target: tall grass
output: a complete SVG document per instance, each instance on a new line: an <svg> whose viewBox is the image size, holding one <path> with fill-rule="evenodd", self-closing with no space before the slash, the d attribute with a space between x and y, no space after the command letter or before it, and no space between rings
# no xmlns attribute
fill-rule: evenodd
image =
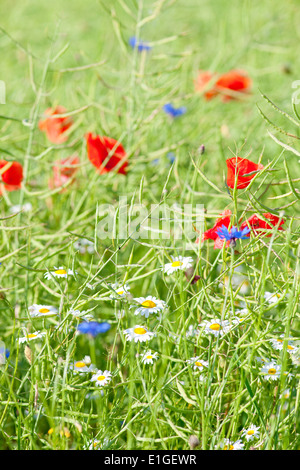
<svg viewBox="0 0 300 470"><path fill-rule="evenodd" d="M88 449L93 441L102 449L190 449L189 438L195 434L199 440L198 449L224 449L227 440L243 442L245 449L299 449L299 356L289 353L288 337L299 343L299 114L292 118L291 83L299 77L297 39L299 14L293 1L283 5L266 0L257 6L247 1L145 1L82 2L74 0L71 7L55 0L37 6L28 0L16 1L12 11L7 0L0 5L0 46L5 54L3 76L7 89L7 105L1 105L0 159L21 161L26 175L21 191L3 194L1 201L0 338L10 353L0 370L0 449ZM273 230L270 237L251 236L233 248L213 249L213 242L196 243L185 233L179 242L172 232L169 238L137 238L135 229L126 239L99 239L98 226L102 204L111 204L116 210L116 226L120 223L119 196L127 196L128 209L142 203L149 210L176 203L177 209L168 216L174 218L186 204L204 204L205 211L204 229L209 229L223 209L231 209L235 223L252 215L271 212L285 219L284 231ZM218 99L207 102L195 93L193 82L199 68L224 72L232 68L246 68L254 82L252 94L242 100L225 103ZM87 158L84 136L87 131L121 140L129 156L130 168L126 176L112 172L99 177ZM51 146L37 126L46 107L63 104L74 121L67 143ZM226 159L235 155L261 161L265 167L246 189L230 191L226 186ZM75 153L80 157L80 168L73 184L67 184L64 191L47 186L54 162ZM80 320L69 313L71 309L91 314L97 322L109 321L112 329L94 338L76 332ZM89 355L96 369L110 371L113 379L102 389L91 381L92 373L76 374L69 366ZM135 298L150 295L167 302L167 309L146 319L134 314ZM169 276L161 270L172 254L193 257L193 273L180 271ZM123 331L136 325L143 325L157 335L147 343L128 342ZM207 334L202 322L215 319L228 320L231 329L222 337ZM43 319L31 318L28 308L34 304L55 305L59 315ZM264 380L261 362L274 361L282 367L277 381ZM172 120L161 109L168 102L187 107L187 114ZM46 280L44 274L57 267L74 270L75 276ZM73 245L79 237L93 241L94 253L81 254ZM112 283L127 284L131 291L125 298L112 300ZM127 42L130 36L150 42L151 52L131 49ZM25 328L28 332L41 331L47 333L39 340L18 344ZM259 427L259 436L250 442L242 437L242 431L253 424ZM11 215L11 206L30 202L33 210ZM143 364L142 355L150 349L159 355L153 364ZM198 356L209 365L196 372L188 361ZM284 337L281 350L273 349L270 339ZM268 303L265 293L280 294L276 303ZM201 144L205 145L205 153L198 151ZM171 164L169 152L176 159Z"/></svg>

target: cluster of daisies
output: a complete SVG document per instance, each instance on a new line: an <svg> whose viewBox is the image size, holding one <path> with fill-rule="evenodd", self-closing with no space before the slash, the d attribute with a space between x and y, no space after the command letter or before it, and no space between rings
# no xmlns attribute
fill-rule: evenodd
<svg viewBox="0 0 300 470"><path fill-rule="evenodd" d="M217 446L216 449L221 450L244 450L245 442L243 442L243 439L247 443L259 439L260 435L260 431L258 430L261 428L256 426L252 424L247 428L244 428L241 433L241 439L239 439L235 441L233 441L227 438L222 442L222 446Z"/></svg>

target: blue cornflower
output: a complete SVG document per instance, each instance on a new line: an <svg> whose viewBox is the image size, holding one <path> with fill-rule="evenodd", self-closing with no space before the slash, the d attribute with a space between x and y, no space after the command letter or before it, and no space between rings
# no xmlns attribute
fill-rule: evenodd
<svg viewBox="0 0 300 470"><path fill-rule="evenodd" d="M147 42L139 41L134 37L131 37L129 40L129 44L133 49L137 47L138 51L141 52L144 50L147 51L151 50L152 48Z"/></svg>
<svg viewBox="0 0 300 470"><path fill-rule="evenodd" d="M173 152L169 152L167 155L167 157L171 164L173 164L175 161L176 157L174 153Z"/></svg>
<svg viewBox="0 0 300 470"><path fill-rule="evenodd" d="M1 344L0 349L0 365L4 365L6 361L6 359L8 359L10 355L10 351L3 346Z"/></svg>
<svg viewBox="0 0 300 470"><path fill-rule="evenodd" d="M222 227L217 229L216 233L217 233L218 237L234 243L236 239L245 239L249 237L247 236L250 232L250 228L249 227L245 227L244 229L240 231L234 225L230 230L224 225L222 225Z"/></svg>
<svg viewBox="0 0 300 470"><path fill-rule="evenodd" d="M77 329L80 333L87 334L93 337L95 337L99 334L107 332L111 327L111 325L107 322L100 323L95 321L90 321L92 322L83 322L78 325Z"/></svg>
<svg viewBox="0 0 300 470"><path fill-rule="evenodd" d="M172 117L174 118L182 115L186 113L186 108L184 107L175 108L171 103L168 103L163 106L163 110Z"/></svg>

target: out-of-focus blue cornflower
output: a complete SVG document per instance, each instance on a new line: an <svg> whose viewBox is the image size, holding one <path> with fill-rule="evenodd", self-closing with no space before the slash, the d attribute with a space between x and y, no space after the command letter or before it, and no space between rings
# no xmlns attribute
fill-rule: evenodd
<svg viewBox="0 0 300 470"><path fill-rule="evenodd" d="M104 322L100 323L95 321L90 321L92 322L83 322L78 325L77 329L80 333L87 334L95 338L98 334L105 333L111 328L111 326L108 322Z"/></svg>
<svg viewBox="0 0 300 470"><path fill-rule="evenodd" d="M186 113L186 107L182 107L176 108L170 103L168 103L163 106L163 110L173 118L178 117Z"/></svg>
<svg viewBox="0 0 300 470"><path fill-rule="evenodd" d="M147 42L141 41L136 41L138 40L134 37L131 37L129 40L129 44L133 49L136 48L137 48L139 52L142 52L143 50L148 51L152 49L152 48Z"/></svg>
<svg viewBox="0 0 300 470"><path fill-rule="evenodd" d="M218 228L216 232L219 238L226 240L231 242L231 241L235 242L236 239L247 239L250 231L250 227L245 227L244 229L240 231L234 225L229 231L228 228L224 225L221 226L223 227L219 228Z"/></svg>
<svg viewBox="0 0 300 470"><path fill-rule="evenodd" d="M169 152L167 155L167 157L171 164L173 164L176 158L175 154L173 152Z"/></svg>
<svg viewBox="0 0 300 470"><path fill-rule="evenodd" d="M6 348L5 349L4 343L0 342L0 365L4 365L6 361L10 355L10 351Z"/></svg>

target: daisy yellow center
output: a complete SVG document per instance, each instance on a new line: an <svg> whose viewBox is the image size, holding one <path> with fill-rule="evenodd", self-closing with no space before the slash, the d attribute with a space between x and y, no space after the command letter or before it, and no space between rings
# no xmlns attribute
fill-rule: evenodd
<svg viewBox="0 0 300 470"><path fill-rule="evenodd" d="M147 359L152 359L152 355L147 355L149 356L146 356Z"/></svg>
<svg viewBox="0 0 300 470"><path fill-rule="evenodd" d="M195 363L196 366L200 367L204 366L203 365L201 362L197 361Z"/></svg>
<svg viewBox="0 0 300 470"><path fill-rule="evenodd" d="M272 375L276 374L276 369L275 368L271 368L268 370L268 374Z"/></svg>
<svg viewBox="0 0 300 470"><path fill-rule="evenodd" d="M217 323L214 323L209 326L209 327L211 330L218 331L221 329L221 325Z"/></svg>
<svg viewBox="0 0 300 470"><path fill-rule="evenodd" d="M81 368L86 366L86 365L83 361L79 361L75 363L75 365L77 368Z"/></svg>
<svg viewBox="0 0 300 470"><path fill-rule="evenodd" d="M172 267L178 267L182 265L183 263L180 261L175 261L173 262L172 263Z"/></svg>
<svg viewBox="0 0 300 470"><path fill-rule="evenodd" d="M97 378L98 381L102 381L105 380L105 376L103 375L101 375L98 377Z"/></svg>
<svg viewBox="0 0 300 470"><path fill-rule="evenodd" d="M254 430L249 430L248 432L247 430L247 435L253 435L254 434Z"/></svg>
<svg viewBox="0 0 300 470"><path fill-rule="evenodd" d="M120 290L116 292L120 295L123 295L124 294L124 290Z"/></svg>
<svg viewBox="0 0 300 470"><path fill-rule="evenodd" d="M38 312L43 313L48 313L50 310L46 308L42 308L38 310L40 311Z"/></svg>
<svg viewBox="0 0 300 470"><path fill-rule="evenodd" d="M140 335L144 335L146 332L147 331L143 328L141 327L136 328L134 329L134 333Z"/></svg>
<svg viewBox="0 0 300 470"><path fill-rule="evenodd" d="M156 306L155 302L154 302L150 300L145 300L141 305L144 307L148 308L152 308L156 307Z"/></svg>
<svg viewBox="0 0 300 470"><path fill-rule="evenodd" d="M225 445L224 450L234 450L234 446L232 445L228 446L230 447L226 446Z"/></svg>
<svg viewBox="0 0 300 470"><path fill-rule="evenodd" d="M293 347L289 345L288 344L287 349L292 350L295 348Z"/></svg>
<svg viewBox="0 0 300 470"><path fill-rule="evenodd" d="M37 336L36 334L29 334L28 337L29 339L33 338Z"/></svg>
<svg viewBox="0 0 300 470"><path fill-rule="evenodd" d="M56 270L55 273L55 274L59 274L57 275L62 274L67 274L66 270L62 269L58 269L60 270Z"/></svg>

